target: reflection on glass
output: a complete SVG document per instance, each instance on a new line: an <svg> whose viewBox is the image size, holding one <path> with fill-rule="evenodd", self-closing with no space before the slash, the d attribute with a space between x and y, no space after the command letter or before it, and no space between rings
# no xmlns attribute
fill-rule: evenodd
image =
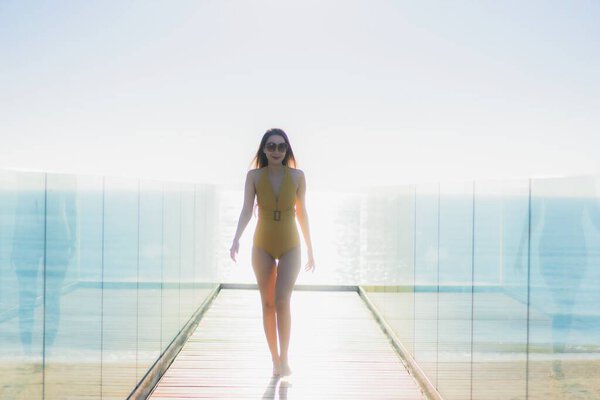
<svg viewBox="0 0 600 400"><path fill-rule="evenodd" d="M25 355L32 355L32 342L34 319L34 309L37 296L42 294L44 274L43 267L45 244L45 214L46 200L44 191L35 191L28 189L22 189L18 191L17 205L15 211L13 242L11 262L18 279L19 295L18 313L19 317L19 336ZM39 278L41 268L42 272L41 285Z"/></svg>
<svg viewBox="0 0 600 400"><path fill-rule="evenodd" d="M596 182L591 176L533 180L531 190L531 309L542 314L540 318L530 320L532 334L530 338L531 363L528 377L532 382L530 398L544 398L548 396L569 395L575 396L580 391L600 393L600 387L596 384L600 379L599 367L589 359L594 352L600 357L599 290L597 258L593 258L597 253L600 228L600 212ZM549 357L545 357L549 349ZM590 280L585 284L586 277Z"/></svg>
<svg viewBox="0 0 600 400"><path fill-rule="evenodd" d="M3 216L2 221L3 242L9 245L2 247L3 253L2 277L0 291L3 301L0 323L0 351L2 351L0 377L0 398L31 399L41 398L43 389L42 385L43 351L43 312L44 270L43 266L45 231L44 223L46 202L45 197L46 180L44 174L26 173L8 173L3 174L2 200Z"/></svg>
<svg viewBox="0 0 600 400"><path fill-rule="evenodd" d="M45 302L45 339L44 344L47 350L53 347L60 322L60 303L66 274L76 249L77 235L76 180L74 176L65 175L60 178L60 185L55 186L54 190L49 190L47 198L46 219Z"/></svg>
<svg viewBox="0 0 600 400"><path fill-rule="evenodd" d="M363 283L406 347L445 399L600 399L600 181L592 176L512 182L480 182L440 186L436 184L379 189L364 196L332 194L323 206L320 225L333 246L320 249L332 264L327 283ZM0 399L54 399L127 395L214 286L219 250L217 227L223 225L215 190L209 185L187 185L76 177L68 175L2 172L0 213Z"/></svg>
<svg viewBox="0 0 600 400"><path fill-rule="evenodd" d="M527 274L523 272L523 263L514 268L516 242L520 239L523 223L528 220L528 181L503 182L476 182L475 191L473 241L473 325L471 383L473 399L524 399L526 392L527 363L526 358L527 326Z"/></svg>
<svg viewBox="0 0 600 400"><path fill-rule="evenodd" d="M365 196L360 237L362 274L368 295L408 350L414 345L413 358L444 399L594 399L600 398L600 256L600 195L598 178L584 176L526 181L449 184L417 186L414 205L396 194L410 188L373 189ZM410 283L402 260L411 253L405 245L414 243L414 310L410 298L397 293L404 283ZM407 216L414 209L414 237L403 233L412 231L413 223ZM414 325L414 337L406 330Z"/></svg>
<svg viewBox="0 0 600 400"><path fill-rule="evenodd" d="M0 398L17 400L126 398L215 287L214 240L216 227L214 191L210 185L152 183L120 178L88 177L60 174L0 171L0 347Z"/></svg>

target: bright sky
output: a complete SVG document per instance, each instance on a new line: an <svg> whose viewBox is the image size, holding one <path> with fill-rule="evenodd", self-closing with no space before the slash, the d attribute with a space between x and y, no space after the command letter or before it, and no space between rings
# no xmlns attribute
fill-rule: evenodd
<svg viewBox="0 0 600 400"><path fill-rule="evenodd" d="M1 0L0 9L0 167L227 183L242 189L246 171L265 130L278 126L288 133L299 164L312 188L348 189L358 185L575 174L600 172L600 1L312 1L88 1L58 2Z"/></svg>

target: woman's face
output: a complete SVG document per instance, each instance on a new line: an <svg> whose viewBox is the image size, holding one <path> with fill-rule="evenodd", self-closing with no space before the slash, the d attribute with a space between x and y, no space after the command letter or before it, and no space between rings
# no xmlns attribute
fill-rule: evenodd
<svg viewBox="0 0 600 400"><path fill-rule="evenodd" d="M287 145L284 138L279 135L272 135L267 139L263 152L266 154L269 164L280 164L285 156L287 151Z"/></svg>

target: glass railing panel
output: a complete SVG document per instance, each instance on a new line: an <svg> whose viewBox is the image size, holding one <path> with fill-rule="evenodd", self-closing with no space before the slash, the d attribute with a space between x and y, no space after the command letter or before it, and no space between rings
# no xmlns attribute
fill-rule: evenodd
<svg viewBox="0 0 600 400"><path fill-rule="evenodd" d="M433 385L437 385L437 357L439 330L438 332L438 291L439 287L438 270L438 250L439 184L421 184L416 187L415 216L415 284L414 357Z"/></svg>
<svg viewBox="0 0 600 400"><path fill-rule="evenodd" d="M388 323L402 342L404 347L410 354L414 355L414 313L415 301L414 284L415 276L414 272L415 246L414 236L415 230L415 187L411 185L395 187L388 197L391 201L384 212L387 216L390 238L393 242L388 251L390 262L386 262L385 279L384 310Z"/></svg>
<svg viewBox="0 0 600 400"><path fill-rule="evenodd" d="M102 397L107 398L122 398L127 396L136 384L136 359L137 339L136 330L138 291L137 290L138 264L138 243L139 221L138 215L139 189L137 180L113 177L106 177L104 183L103 251L103 284L102 353Z"/></svg>
<svg viewBox="0 0 600 400"><path fill-rule="evenodd" d="M217 278L217 272L216 268L217 262L217 250L219 242L218 230L220 229L219 198L217 191L216 186L209 184L204 185L205 197L205 204L206 216L203 230L204 229L207 231L205 235L206 239L201 242L204 242L206 257L202 276L207 278L202 281L215 282L220 282ZM230 247L226 247L228 251Z"/></svg>
<svg viewBox="0 0 600 400"><path fill-rule="evenodd" d="M251 265L251 249L252 237L256 223L256 218L253 216L246 227L240 240L240 247L237 256L237 262L231 260L229 251L237 226L244 200L243 198L244 192L239 190L230 190L220 187L217 190L219 213L218 238L218 245L216 249L217 255L217 281L222 282L256 283Z"/></svg>
<svg viewBox="0 0 600 400"><path fill-rule="evenodd" d="M64 174L0 171L0 334L0 399L126 398L216 284L215 251L218 201L214 186L207 184L192 185L170 184L112 177L88 177Z"/></svg>
<svg viewBox="0 0 600 400"><path fill-rule="evenodd" d="M182 185L181 194L181 241L180 245L181 249L180 268L180 310L178 327L183 327L191 317L198 305L195 300L194 295L194 284L195 280L194 257L195 257L193 244L195 239L195 196L194 185L186 183Z"/></svg>
<svg viewBox="0 0 600 400"><path fill-rule="evenodd" d="M180 246L181 240L181 220L182 216L181 211L181 183L168 182L165 186L164 219L164 223L163 240L164 246L162 290L162 315L161 348L163 352L178 333L179 329L180 295L180 270L181 250Z"/></svg>
<svg viewBox="0 0 600 400"><path fill-rule="evenodd" d="M47 178L47 211L46 215L47 233L46 241L45 340L45 399L77 398L85 394L91 397L99 397L101 390L102 324L102 293L100 284L102 277L102 253L100 248L102 233L102 178L48 173ZM82 388L81 382L85 382L86 387Z"/></svg>
<svg viewBox="0 0 600 400"><path fill-rule="evenodd" d="M195 258L196 301L199 306L211 292L215 285L219 283L217 267L218 260L217 256L220 252L219 230L221 229L219 211L219 200L218 193L214 185L204 184L198 184L196 187L196 225Z"/></svg>
<svg viewBox="0 0 600 400"><path fill-rule="evenodd" d="M0 205L1 221L1 230L0 289L0 398L25 399L42 399L43 394L44 322L44 275L46 187L45 174L39 173L2 171L0 178L1 201Z"/></svg>
<svg viewBox="0 0 600 400"><path fill-rule="evenodd" d="M162 182L140 181L140 201L139 209L140 213L139 246L139 270L137 328L137 380L139 381L161 353L161 326L162 316L161 301L163 250L163 209L164 195Z"/></svg>
<svg viewBox="0 0 600 400"><path fill-rule="evenodd" d="M207 217L206 212L207 206L206 197L207 197L205 185L198 184L194 186L194 238L194 277L194 298L197 303L201 301L203 286L203 282L207 282L211 280L203 267L208 253L205 243L209 236L206 228L204 228Z"/></svg>
<svg viewBox="0 0 600 400"><path fill-rule="evenodd" d="M296 283L305 284L353 285L360 279L360 211L362 196L355 193L347 193L318 191L320 192L307 193L306 198L313 249L318 273L304 273L302 268ZM296 222L297 228L301 239L302 253L302 267L306 263L307 251L300 223Z"/></svg>
<svg viewBox="0 0 600 400"><path fill-rule="evenodd" d="M472 248L473 226L473 183L442 183L440 187L439 276L439 318L438 367L437 388L446 399L469 399L471 388L471 345L472 323Z"/></svg>
<svg viewBox="0 0 600 400"><path fill-rule="evenodd" d="M486 400L525 399L526 389L527 295L527 266L517 251L519 240L528 239L522 235L526 232L528 217L528 181L501 182L492 181L475 183L474 230L473 324L473 337L472 398Z"/></svg>
<svg viewBox="0 0 600 400"><path fill-rule="evenodd" d="M531 218L529 352L528 389L528 399L580 398L595 398L600 396L600 306L600 256L600 187L598 178L582 176L573 177L531 180Z"/></svg>
<svg viewBox="0 0 600 400"><path fill-rule="evenodd" d="M207 228L207 222L209 219L209 203L208 198L213 191L209 190L208 185L197 184L195 187L195 220L194 263L194 300L199 305L209 292L210 282L216 282L215 269L207 267L213 258L211 255L215 252L215 248L210 246L211 241L215 240L216 230L216 225Z"/></svg>
<svg viewBox="0 0 600 400"><path fill-rule="evenodd" d="M397 200L393 188L374 188L364 195L360 211L360 265L361 283L363 287L369 293L369 297L373 304L386 316L386 272L392 270L396 261L393 256L399 240L397 231L393 231L398 227L390 211L396 204Z"/></svg>
<svg viewBox="0 0 600 400"><path fill-rule="evenodd" d="M336 220L334 233L337 243L337 253L340 258L340 274L344 276L346 284L355 285L361 282L361 235L361 209L364 197L362 193L339 193L340 199L337 205L336 212Z"/></svg>

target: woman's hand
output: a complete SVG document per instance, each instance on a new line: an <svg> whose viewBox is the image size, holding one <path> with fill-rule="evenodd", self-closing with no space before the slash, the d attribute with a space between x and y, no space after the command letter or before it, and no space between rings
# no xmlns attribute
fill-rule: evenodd
<svg viewBox="0 0 600 400"><path fill-rule="evenodd" d="M306 264L305 265L305 271L311 271L314 273L316 267L315 264L314 257L312 251L309 251L308 254L308 260Z"/></svg>
<svg viewBox="0 0 600 400"><path fill-rule="evenodd" d="M238 239L234 239L232 245L230 249L230 255L231 259L235 262L237 262L235 257L239 250L239 241Z"/></svg>

